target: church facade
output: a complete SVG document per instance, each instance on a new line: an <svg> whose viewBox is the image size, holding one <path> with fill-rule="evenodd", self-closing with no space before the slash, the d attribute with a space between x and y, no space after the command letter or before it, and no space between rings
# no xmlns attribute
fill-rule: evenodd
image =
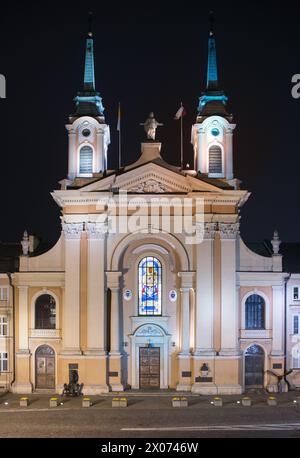
<svg viewBox="0 0 300 458"><path fill-rule="evenodd" d="M290 275L283 271L279 236L274 232L271 253L267 256L259 255L246 246L239 233L240 211L250 196L249 192L241 189L233 170L233 138L235 126L232 115L227 112L227 98L218 83L215 37L211 30L209 42L207 87L199 101L198 116L190 134L195 154L196 171L182 170L165 162L161 156L161 143L155 138L157 124L151 124L152 130L141 146L140 158L135 163L114 171L106 169L110 140L110 130L105 120L102 100L95 88L93 36L89 34L86 44L84 87L76 98L76 109L66 127L69 137L68 176L52 194L61 211L62 233L56 245L46 252L36 255L33 239L24 234L18 268L10 274L0 274L0 386L18 393L29 393L35 390L52 390L60 394L69 377L70 371L77 371L86 395L131 389L174 389L202 394L236 394L244 392L247 387L267 387L271 392L278 389L276 374L282 375L287 366L286 351L293 352L292 343L286 346L286 284ZM296 277L294 289L300 282Z"/></svg>

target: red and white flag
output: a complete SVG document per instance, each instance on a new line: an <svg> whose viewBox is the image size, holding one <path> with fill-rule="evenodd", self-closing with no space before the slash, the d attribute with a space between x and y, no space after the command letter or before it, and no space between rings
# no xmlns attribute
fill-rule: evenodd
<svg viewBox="0 0 300 458"><path fill-rule="evenodd" d="M174 117L174 120L178 120L186 115L186 111L184 107L181 104L181 106L177 112Z"/></svg>

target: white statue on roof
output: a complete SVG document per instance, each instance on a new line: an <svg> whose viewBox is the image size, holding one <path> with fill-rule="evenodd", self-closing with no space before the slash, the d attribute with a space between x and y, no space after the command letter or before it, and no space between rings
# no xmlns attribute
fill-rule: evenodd
<svg viewBox="0 0 300 458"><path fill-rule="evenodd" d="M144 129L147 135L147 139L155 141L156 131L157 127L162 126L163 126L163 124L158 122L157 121L154 116L154 113L152 112L151 111L148 118L144 123L140 123L141 126L144 126Z"/></svg>

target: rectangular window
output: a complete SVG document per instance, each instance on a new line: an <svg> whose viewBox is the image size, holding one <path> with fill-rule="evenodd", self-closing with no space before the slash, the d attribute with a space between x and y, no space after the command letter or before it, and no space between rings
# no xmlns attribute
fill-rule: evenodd
<svg viewBox="0 0 300 458"><path fill-rule="evenodd" d="M8 299L8 287L0 287L0 301L7 301Z"/></svg>
<svg viewBox="0 0 300 458"><path fill-rule="evenodd" d="M7 372L8 370L8 353L2 352L0 352L0 373L3 372Z"/></svg>
<svg viewBox="0 0 300 458"><path fill-rule="evenodd" d="M293 290L293 300L299 300L299 287L294 287Z"/></svg>
<svg viewBox="0 0 300 458"><path fill-rule="evenodd" d="M0 336L7 336L8 334L8 322L7 317L3 316L0 316Z"/></svg>
<svg viewBox="0 0 300 458"><path fill-rule="evenodd" d="M294 315L293 318L293 334L299 334L299 315Z"/></svg>

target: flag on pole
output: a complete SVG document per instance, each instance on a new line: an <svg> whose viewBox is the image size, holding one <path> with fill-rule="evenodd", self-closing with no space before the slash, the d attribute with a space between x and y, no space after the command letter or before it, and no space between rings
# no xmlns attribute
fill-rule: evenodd
<svg viewBox="0 0 300 458"><path fill-rule="evenodd" d="M118 109L118 118L117 127L117 131L119 131L120 133L121 127L121 106L119 102Z"/></svg>
<svg viewBox="0 0 300 458"><path fill-rule="evenodd" d="M177 112L174 117L174 120L178 120L183 117L187 114L185 109L181 104L181 106Z"/></svg>

